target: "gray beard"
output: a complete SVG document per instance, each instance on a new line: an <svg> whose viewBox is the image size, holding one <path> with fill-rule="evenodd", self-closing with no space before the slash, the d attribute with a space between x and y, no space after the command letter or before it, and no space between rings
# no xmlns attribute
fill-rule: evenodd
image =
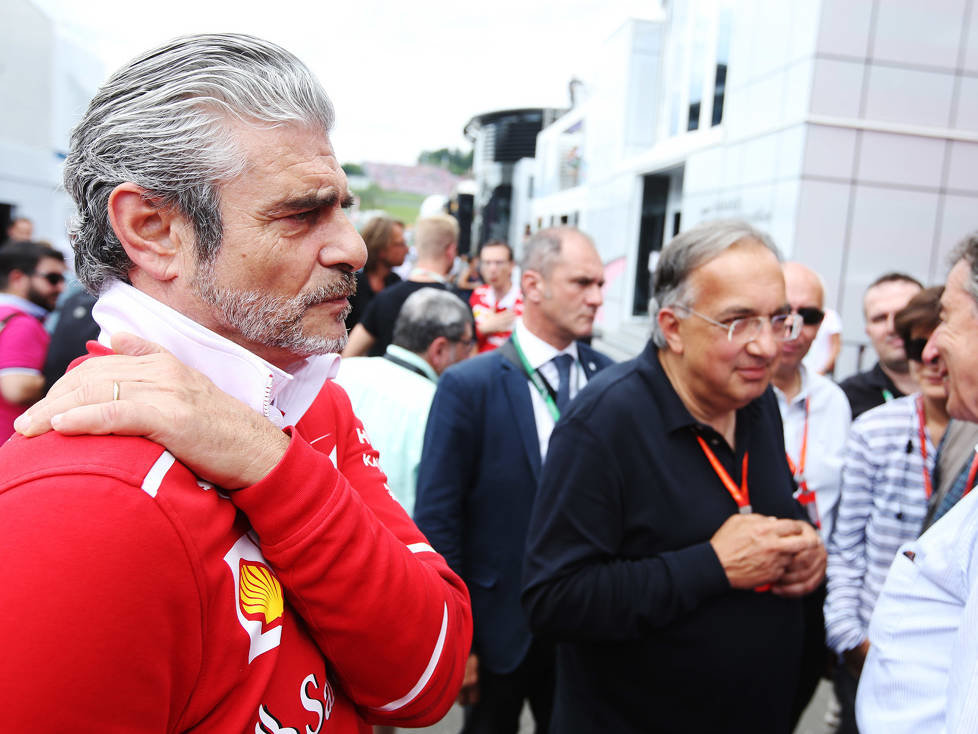
<svg viewBox="0 0 978 734"><path fill-rule="evenodd" d="M338 275L328 284L293 297L275 296L259 291L241 291L217 286L212 262L198 266L194 287L195 294L217 309L224 326L238 333L247 341L286 351L299 357L341 352L347 343L347 336L332 338L314 334L306 334L303 330L302 319L309 307L342 296L351 296L355 290L355 279L353 273L336 271ZM341 323L352 308L348 305L336 318Z"/></svg>

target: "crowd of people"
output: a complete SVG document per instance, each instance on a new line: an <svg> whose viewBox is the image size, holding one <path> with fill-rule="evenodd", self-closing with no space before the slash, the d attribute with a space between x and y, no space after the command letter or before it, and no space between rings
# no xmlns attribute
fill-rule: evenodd
<svg viewBox="0 0 978 734"><path fill-rule="evenodd" d="M64 181L79 210L72 234L77 278L91 294L86 305L66 297L55 331L96 337L72 369L44 376L48 315L66 287L64 256L32 239L24 219L13 222L0 253L0 419L9 439L0 450L0 531L6 573L0 603L17 614L0 635L0 730L105 731L361 732L434 724L456 700L464 706L464 734L515 733L527 704L538 732L792 732L823 676L833 679L840 732L959 732L978 728L978 501L969 494L978 476L978 235L966 237L952 255L946 284L927 288L908 273L882 273L864 292L865 329L878 360L871 369L834 383L841 328L818 272L782 258L770 236L740 220L705 222L679 234L662 251L652 278L651 338L640 355L617 364L590 344L594 320L603 299L604 267L593 239L573 226L541 229L521 243L518 267L511 244L493 239L459 272L457 220L447 215L425 216L412 225L381 215L356 232L345 212L352 198L330 141L333 106L310 71L288 51L255 37L217 34L182 37L136 58L106 81L71 137Z"/></svg>

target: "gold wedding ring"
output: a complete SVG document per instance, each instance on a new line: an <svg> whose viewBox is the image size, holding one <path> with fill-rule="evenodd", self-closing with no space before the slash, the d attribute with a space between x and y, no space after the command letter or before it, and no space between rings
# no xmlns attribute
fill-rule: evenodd
<svg viewBox="0 0 978 734"><path fill-rule="evenodd" d="M120 390L120 386L117 381L113 381L113 393L112 400L115 401L119 400Z"/></svg>

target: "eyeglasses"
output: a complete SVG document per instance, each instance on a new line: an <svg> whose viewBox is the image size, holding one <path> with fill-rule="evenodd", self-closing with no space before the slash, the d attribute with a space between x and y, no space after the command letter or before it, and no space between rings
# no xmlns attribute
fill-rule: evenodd
<svg viewBox="0 0 978 734"><path fill-rule="evenodd" d="M56 286L65 281L65 276L61 273L56 272L40 273L35 272L31 275L45 279L53 286Z"/></svg>
<svg viewBox="0 0 978 734"><path fill-rule="evenodd" d="M780 342L794 340L799 334L803 324L803 317L799 314L792 313L775 315L770 317L758 316L738 318L728 322L721 322L711 318L687 306L678 305L690 313L726 331L728 341L746 344L757 339L763 331L765 324L769 324L772 330L772 335L775 340Z"/></svg>
<svg viewBox="0 0 978 734"><path fill-rule="evenodd" d="M794 310L802 319L804 325L811 326L820 325L825 316L825 312L817 307L800 307Z"/></svg>
<svg viewBox="0 0 978 734"><path fill-rule="evenodd" d="M915 338L905 341L905 351L908 359L920 363L924 363L923 352L929 340L929 337L923 337L919 338Z"/></svg>

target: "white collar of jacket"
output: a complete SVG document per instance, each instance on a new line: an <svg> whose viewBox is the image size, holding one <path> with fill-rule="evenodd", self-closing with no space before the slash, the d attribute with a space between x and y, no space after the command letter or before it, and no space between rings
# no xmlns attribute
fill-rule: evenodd
<svg viewBox="0 0 978 734"><path fill-rule="evenodd" d="M154 342L171 352L179 361L205 374L218 388L243 402L278 426L294 425L311 405L327 379L332 379L339 370L339 354L309 356L290 374L269 363L237 344L209 330L159 301L127 284L115 281L103 291L93 309L93 317L101 328L99 342L110 348L111 337L117 332L129 332Z"/></svg>

